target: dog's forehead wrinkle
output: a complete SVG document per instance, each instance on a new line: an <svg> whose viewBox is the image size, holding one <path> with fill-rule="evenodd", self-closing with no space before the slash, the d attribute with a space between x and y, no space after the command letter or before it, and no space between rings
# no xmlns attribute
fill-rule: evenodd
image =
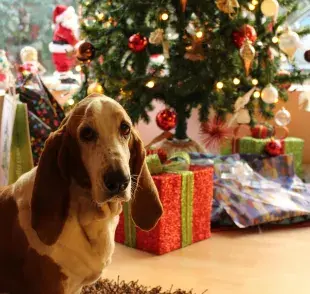
<svg viewBox="0 0 310 294"><path fill-rule="evenodd" d="M92 121L101 135L103 135L109 130L115 129L116 127L124 117L124 112L121 106L117 102L112 99L108 98L102 98L98 99L94 99L90 105L87 111L87 118L92 120Z"/></svg>
<svg viewBox="0 0 310 294"><path fill-rule="evenodd" d="M104 96L93 98L86 108L84 115L89 119L92 118L98 123L99 122L104 124L104 126L109 127L108 124L115 124L116 120L119 124L121 120L124 120L131 124L131 120L123 108L118 102L111 98Z"/></svg>

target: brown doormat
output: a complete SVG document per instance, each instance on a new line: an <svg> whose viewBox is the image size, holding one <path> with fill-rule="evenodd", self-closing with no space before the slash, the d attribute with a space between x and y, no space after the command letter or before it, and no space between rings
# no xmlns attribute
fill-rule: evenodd
<svg viewBox="0 0 310 294"><path fill-rule="evenodd" d="M171 289L165 292L160 286L154 288L148 287L141 285L136 281L127 282L118 280L116 281L105 279L106 280L99 281L95 284L91 286L84 287L84 288L81 294L196 294L192 290L186 291L179 289L175 290ZM206 293L208 291L204 291L202 294Z"/></svg>

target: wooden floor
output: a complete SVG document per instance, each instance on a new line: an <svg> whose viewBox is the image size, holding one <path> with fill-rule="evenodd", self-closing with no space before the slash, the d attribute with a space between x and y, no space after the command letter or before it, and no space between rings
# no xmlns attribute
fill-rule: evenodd
<svg viewBox="0 0 310 294"><path fill-rule="evenodd" d="M113 261L106 273L106 277L115 279L119 276L126 280L137 280L146 285L156 286L160 285L168 289L172 284L183 289L193 289L195 293L199 294L208 289L207 294L284 294L289 293L310 294L310 228L299 228L297 229L273 230L260 232L256 231L246 231L214 233L211 239L195 244L183 249L161 256L153 256L118 244Z"/></svg>

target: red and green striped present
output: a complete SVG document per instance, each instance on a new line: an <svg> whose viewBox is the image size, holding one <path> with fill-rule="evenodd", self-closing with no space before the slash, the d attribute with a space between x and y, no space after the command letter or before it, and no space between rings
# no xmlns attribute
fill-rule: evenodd
<svg viewBox="0 0 310 294"><path fill-rule="evenodd" d="M124 210L120 217L120 221L116 231L116 241L130 247L138 249L159 255L188 246L193 243L209 238L211 235L211 216L213 193L213 167L203 167L191 166L189 170L170 173L164 173L157 175L153 175L153 179L157 187L164 210L164 214L155 228L148 232L143 231L136 227L131 219L130 204L124 204Z"/></svg>

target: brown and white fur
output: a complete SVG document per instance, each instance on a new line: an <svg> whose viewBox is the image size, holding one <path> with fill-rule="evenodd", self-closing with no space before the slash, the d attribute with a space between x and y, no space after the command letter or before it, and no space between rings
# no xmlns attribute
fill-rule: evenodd
<svg viewBox="0 0 310 294"><path fill-rule="evenodd" d="M59 130L49 136L38 166L20 178L15 184L0 189L0 293L21 294L79 294L83 286L93 283L101 277L103 269L110 263L114 248L114 236L123 201L129 201L132 195L131 208L133 221L142 229L148 230L155 226L162 213L162 207L154 184L145 163L145 153L142 143L134 129L128 116L121 106L113 100L104 96L93 95L80 102L65 120ZM131 179L120 191L112 192L105 182L113 181L118 177Z"/></svg>

